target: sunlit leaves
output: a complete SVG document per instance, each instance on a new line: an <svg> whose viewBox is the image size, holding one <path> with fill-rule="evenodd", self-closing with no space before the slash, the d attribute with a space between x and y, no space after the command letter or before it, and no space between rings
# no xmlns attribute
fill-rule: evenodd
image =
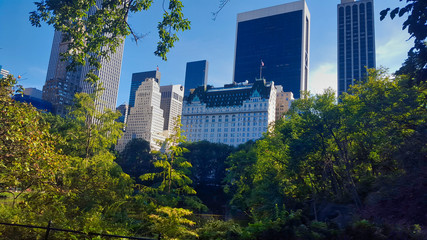
<svg viewBox="0 0 427 240"><path fill-rule="evenodd" d="M95 69L101 68L101 59L108 59L123 42L126 36L132 34L136 41L140 38L134 31L127 21L130 14L148 10L153 2L152 0L106 0L99 2L94 0L82 1L74 0L70 1L56 0L44 0L35 2L36 10L30 13L30 21L33 26L40 27L42 22L46 22L49 25L53 25L56 31L62 32L62 41L68 43L68 51L61 53L62 59L69 62L66 70L73 71L79 66L88 64ZM158 26L160 40L155 54L165 60L167 59L166 55L178 39L176 32L190 29L190 22L183 15L182 10L183 6L181 0L170 0L168 8L163 15L163 19Z"/></svg>

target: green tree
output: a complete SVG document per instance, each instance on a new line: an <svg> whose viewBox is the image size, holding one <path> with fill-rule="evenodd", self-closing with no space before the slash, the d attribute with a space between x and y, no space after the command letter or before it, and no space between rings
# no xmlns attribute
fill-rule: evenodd
<svg viewBox="0 0 427 240"><path fill-rule="evenodd" d="M62 156L56 153L53 147L52 137L49 133L49 127L36 109L27 104L14 101L11 97L16 80L11 74L7 78L0 79L0 161L0 191L9 193L13 195L14 202L21 194L30 189L43 189L55 186L55 177L52 173L60 170L61 163L63 159Z"/></svg>
<svg viewBox="0 0 427 240"><path fill-rule="evenodd" d="M309 211L314 219L324 219L324 215L316 216L320 211L320 203L325 201L343 203L352 203L359 208L363 207L364 199L375 187L375 183L385 178L394 178L405 172L414 173L425 166L427 147L424 137L426 130L426 117L425 100L415 86L407 87L407 77L397 77L391 80L384 70L369 70L369 77L365 82L353 85L349 94L344 94L341 102L337 103L334 92L328 89L322 94L302 98L294 102L285 119L276 122L269 132L250 149L232 154L228 159L230 166L227 177L228 185L226 189L233 194L231 205L243 211L248 211L253 221L275 220L279 213L287 209Z"/></svg>
<svg viewBox="0 0 427 240"><path fill-rule="evenodd" d="M228 157L226 162L228 167L226 176L224 180L226 184L224 188L224 191L232 196L230 203L232 212L243 212L248 211L250 207L247 201L252 189L253 185L253 173L255 166L254 166L257 160L256 156L256 152L254 146L254 142L251 141L240 147L241 149L232 154Z"/></svg>
<svg viewBox="0 0 427 240"><path fill-rule="evenodd" d="M208 207L210 211L216 214L225 214L225 209L224 208L229 200L223 190L225 174L226 174L226 158L234 151L234 147L228 145L215 143L211 143L207 141L199 141L201 142L187 143L181 145L189 150L189 152L182 154L192 165L190 177L193 182L193 186L197 192L197 197L201 199L204 204Z"/></svg>
<svg viewBox="0 0 427 240"><path fill-rule="evenodd" d="M153 165L152 160L153 162L153 157L150 153L150 143L143 139L136 138L138 139L133 139L128 143L126 145L124 149L120 153L116 161L120 165L124 172L130 175L134 179L138 182L140 176L146 173L154 172L156 171Z"/></svg>
<svg viewBox="0 0 427 240"><path fill-rule="evenodd" d="M380 12L381 18L382 21L388 14L392 20L397 16L402 17L406 15L407 17L403 24L402 28L403 30L407 29L410 35L414 40L414 45L408 53L408 58L397 72L397 74L402 74L409 75L411 84L419 84L426 81L427 77L427 48L426 44L427 30L427 17L425 13L427 10L427 2L423 0L407 0L407 5L401 8L397 7L392 10L388 8ZM423 90L426 90L427 86L423 85Z"/></svg>
<svg viewBox="0 0 427 240"><path fill-rule="evenodd" d="M189 229L189 227L194 226L196 223L186 218L192 214L192 212L188 210L180 208L162 207L156 209L156 213L151 214L150 217L154 222L152 228L154 232L161 233L164 239L191 239L199 236L197 234L194 230Z"/></svg>
<svg viewBox="0 0 427 240"><path fill-rule="evenodd" d="M144 174L140 177L142 181L149 181L142 184L142 191L152 195L158 204L171 207L182 206L200 210L206 210L206 206L201 203L200 199L195 196L188 196L193 195L197 193L191 185L192 181L190 178L190 168L193 166L182 155L189 150L184 147L181 144L185 142L185 136L182 134L180 117L178 118L172 132L174 133L165 140L161 149L159 152L154 152L155 156L153 163L154 167L158 168L158 171Z"/></svg>
<svg viewBox="0 0 427 240"><path fill-rule="evenodd" d="M182 133L180 120L179 118L173 130L174 134L167 138L163 144L161 151L157 153L157 159L154 160L154 166L161 169L161 172L155 173L148 173L141 176L142 181L147 180L152 181L156 179L162 179L158 186L156 188L148 187L144 188L148 191L160 192L168 194L194 194L196 193L194 189L189 186L192 182L188 175L190 174L189 169L193 166L182 155L189 150L179 144L186 142L185 141L185 137Z"/></svg>
<svg viewBox="0 0 427 240"><path fill-rule="evenodd" d="M225 162L228 156L234 151L233 147L225 144L212 143L207 141L199 141L201 142L188 143L184 143L182 146L188 149L189 152L184 153L184 157L192 164L191 173L192 171L191 177L195 185L205 186L209 185L213 185L220 186L225 176L225 171L226 167Z"/></svg>
<svg viewBox="0 0 427 240"><path fill-rule="evenodd" d="M76 93L74 100L74 104L70 115L78 121L77 129L73 129L69 132L75 134L75 142L71 141L71 142L78 152L82 152L82 157L88 157L93 156L98 152L112 147L116 143L118 138L122 135L123 124L113 121L120 116L120 112L114 112L107 108L102 111L98 111L96 101L99 101L98 91L90 94L84 93Z"/></svg>
<svg viewBox="0 0 427 240"><path fill-rule="evenodd" d="M131 221L126 215L128 209L119 207L127 204L133 192L133 183L129 176L121 171L120 167L114 162L115 157L108 149L109 143L117 141L117 137L109 131L97 131L91 134L95 142L89 155L86 154L86 138L74 139L62 139L70 129L64 128L65 133L58 134L63 130L50 131L50 126L46 118L32 106L24 103L15 102L8 94L2 94L9 91L14 84L13 76L1 80L0 120L0 191L10 193L18 204L6 205L0 204L0 221L38 225L44 225L52 219L55 227L87 231L127 234L131 230L127 227ZM45 233L39 231L17 230L12 231L8 228L1 227L2 238L10 239L37 239ZM60 147L72 144L78 145L78 139L81 146L79 151L64 155ZM57 238L67 239L74 238L70 233L56 233ZM80 130L85 134L87 128L80 126ZM105 122L114 122L115 116ZM106 140L109 136L115 139ZM51 120L56 123L59 121Z"/></svg>
<svg viewBox="0 0 427 240"><path fill-rule="evenodd" d="M95 70L101 67L100 59L109 59L110 54L115 52L117 47L122 44L126 36L132 34L136 41L142 36L138 36L128 22L128 15L148 10L153 2L152 0L105 0L98 4L96 0L79 1L75 0L68 1L54 0L35 1L36 10L30 13L30 21L33 26L40 27L42 22L46 23L53 26L55 30L63 33L63 42L68 42L68 51L61 53L62 60L71 62L66 68L70 71L75 70L79 66L88 64L93 67L88 75L89 79L96 82L97 76L93 74ZM188 19L184 18L182 11L183 5L180 0L170 0L166 10L165 7L162 21L157 25L159 40L155 54L165 60L167 59L166 55L178 39L176 32L187 30L191 27Z"/></svg>

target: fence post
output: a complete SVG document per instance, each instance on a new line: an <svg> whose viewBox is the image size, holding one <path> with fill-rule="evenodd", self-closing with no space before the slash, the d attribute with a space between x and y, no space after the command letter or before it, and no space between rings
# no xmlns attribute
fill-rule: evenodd
<svg viewBox="0 0 427 240"><path fill-rule="evenodd" d="M49 221L48 224L45 237L45 240L48 240L50 230L51 222L53 221Z"/></svg>

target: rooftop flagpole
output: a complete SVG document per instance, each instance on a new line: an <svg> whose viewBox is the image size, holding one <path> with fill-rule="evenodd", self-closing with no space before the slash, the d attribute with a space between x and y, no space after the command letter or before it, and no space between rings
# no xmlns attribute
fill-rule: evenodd
<svg viewBox="0 0 427 240"><path fill-rule="evenodd" d="M261 58L260 69L260 80L262 76L262 69L264 65L263 61L262 60Z"/></svg>

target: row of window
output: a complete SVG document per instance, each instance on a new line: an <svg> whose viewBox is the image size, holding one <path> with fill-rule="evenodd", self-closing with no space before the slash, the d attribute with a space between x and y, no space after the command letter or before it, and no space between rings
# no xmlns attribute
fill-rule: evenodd
<svg viewBox="0 0 427 240"><path fill-rule="evenodd" d="M203 129L203 132L207 133L208 132L219 132L217 133L224 132L228 132L230 129L230 132L239 132L244 131L242 132L250 131L250 127L244 127L240 128L223 128L225 129L220 128L216 129L216 128L207 129L209 128ZM252 125L255 126L252 130L255 132L257 131L259 132L263 132L267 130L266 126L256 127L256 124ZM183 130L186 132L192 133L193 132L202 132L202 129L192 129L184 128Z"/></svg>
<svg viewBox="0 0 427 240"><path fill-rule="evenodd" d="M248 133L247 135L243 134L240 136L236 138L235 136L231 137L224 136L218 135L216 139L215 137L216 136L212 134L208 136L206 133L202 138L201 134L188 136L187 136L189 141L193 141L193 142L205 140L212 142L232 143L242 143L262 137L262 134L254 133L250 134Z"/></svg>
<svg viewBox="0 0 427 240"><path fill-rule="evenodd" d="M265 104L261 103L257 104L256 103L254 104L245 104L244 103L243 108L249 108L253 107L254 108L263 107L267 107L268 105L268 103L263 103ZM201 108L193 107L188 107L186 108L187 112L192 112L196 110L203 110L206 108L204 107L199 107ZM225 108L229 108L228 106Z"/></svg>

